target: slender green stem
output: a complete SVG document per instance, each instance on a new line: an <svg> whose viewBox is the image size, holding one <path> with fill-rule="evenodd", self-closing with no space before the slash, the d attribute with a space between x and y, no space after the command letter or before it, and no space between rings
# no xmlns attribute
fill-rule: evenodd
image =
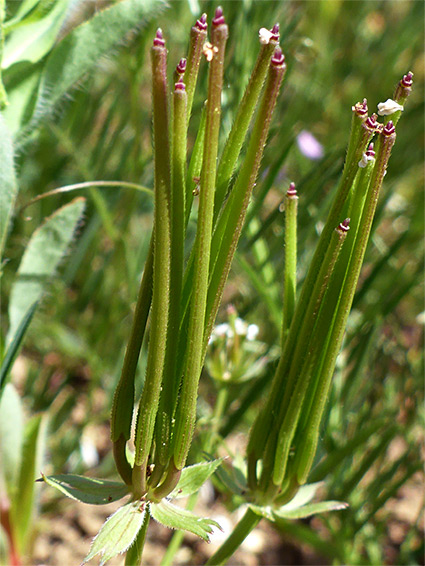
<svg viewBox="0 0 425 566"><path fill-rule="evenodd" d="M376 120L370 118L366 119L363 107L359 110L356 105L353 109L353 118L348 152L346 162L338 191L320 238L299 298L296 307L291 326L279 364L274 377L270 394L262 418L257 420L251 430L248 450L260 456L259 448L264 431L271 428L273 416L279 411L285 390L284 384L298 339L301 325L305 319L305 313L310 299L311 291L314 286L325 254L334 230L340 219L339 216L342 211L358 170L358 164L377 126Z"/></svg>
<svg viewBox="0 0 425 566"><path fill-rule="evenodd" d="M153 102L153 126L155 157L155 199L154 226L155 234L153 268L153 287L151 316L152 322L148 354L145 382L139 405L135 437L135 465L133 471L133 485L136 496L142 496L146 491L146 471L153 435L160 394L165 356L169 305L170 275L171 183L168 89L166 74L166 66L167 52L159 29L151 51L152 58Z"/></svg>
<svg viewBox="0 0 425 566"><path fill-rule="evenodd" d="M120 378L114 394L111 418L111 438L114 444L113 452L118 471L126 483L131 483L131 470L126 458L125 447L126 441L130 439L131 433L131 425L134 407L135 385L135 377L139 355L145 332L150 305L152 292L153 246L153 238L151 241L138 295L130 336L127 346Z"/></svg>
<svg viewBox="0 0 425 566"><path fill-rule="evenodd" d="M125 562L125 566L141 566L142 562L142 557L146 536L148 527L150 520L150 515L147 509L143 512L145 513L143 524L133 544L128 550L126 554Z"/></svg>
<svg viewBox="0 0 425 566"><path fill-rule="evenodd" d="M282 329L282 348L283 348L295 310L296 290L297 250L297 211L298 197L296 191L295 186L292 182L287 192L285 200L285 255L284 278L283 326Z"/></svg>
<svg viewBox="0 0 425 566"><path fill-rule="evenodd" d="M215 207L214 218L217 218L225 197L229 182L235 169L240 152L243 144L266 77L270 62L278 42L279 36L277 23L273 30L273 34L266 44L262 45L255 65L242 99L238 107L237 113L231 129L228 136L222 153L217 171L217 183L215 199Z"/></svg>
<svg viewBox="0 0 425 566"><path fill-rule="evenodd" d="M221 387L218 393L211 421L211 428L209 429L207 437L203 446L203 451L208 454L212 452L214 448L218 431L222 416L226 407L229 393L228 387ZM171 566L174 562L174 558L183 541L184 535L184 531L176 531L173 536L168 546L165 554L161 562L161 566ZM199 496L199 492L196 492L189 497L186 509L193 511Z"/></svg>
<svg viewBox="0 0 425 566"><path fill-rule="evenodd" d="M173 96L173 136L172 165L173 171L171 201L171 260L170 287L169 322L167 332L167 346L164 375L156 426L157 448L155 456L155 464L167 465L169 459L172 423L178 393L179 381L176 375L176 360L178 344L177 336L179 331L180 319L180 308L183 278L185 229L186 157L187 150L186 143L186 108L187 98L184 83L180 81L176 84Z"/></svg>
<svg viewBox="0 0 425 566"><path fill-rule="evenodd" d="M242 518L226 541L222 545L207 561L205 565L216 566L224 565L239 547L254 528L259 524L261 517L256 515L249 507Z"/></svg>
<svg viewBox="0 0 425 566"><path fill-rule="evenodd" d="M277 445L273 443L274 434L270 434L263 460L263 468L262 483L266 486L268 482L268 470L273 468L273 483L278 487L284 479L289 452L300 414L309 382L310 367L312 362L311 357L315 341L313 335L314 328L320 312L321 303L326 292L328 283L333 271L347 233L348 224L339 226L334 232L315 284L298 339L291 365L284 396L283 402L275 422L274 430L278 430Z"/></svg>
<svg viewBox="0 0 425 566"><path fill-rule="evenodd" d="M186 224L188 223L191 212L193 200L194 196L199 193L199 189L200 177L202 168L206 121L206 105L204 105L202 110L200 122L189 165L186 184Z"/></svg>
<svg viewBox="0 0 425 566"><path fill-rule="evenodd" d="M186 86L187 100L187 123L189 122L192 109L193 100L199 69L200 63L202 56L202 49L207 37L207 31L206 14L202 14L202 15L191 29L190 36L190 42L184 77L184 81Z"/></svg>
<svg viewBox="0 0 425 566"><path fill-rule="evenodd" d="M212 259L210 284L208 293L207 316L207 325L204 340L204 353L205 353L211 331L214 324L224 288L243 226L247 209L257 177L270 125L273 112L286 69L285 60L281 50L277 48L269 67L269 73L266 85L250 139L245 158L230 196L216 226L213 239L211 255Z"/></svg>
<svg viewBox="0 0 425 566"><path fill-rule="evenodd" d="M207 438L204 445L204 451L207 453L212 453L217 442L218 431L219 431L221 420L228 402L229 394L229 389L226 384L219 387L217 395L212 416L210 421L211 423Z"/></svg>
<svg viewBox="0 0 425 566"><path fill-rule="evenodd" d="M326 296L326 303L324 307L329 316L322 317L318 324L318 334L329 335L329 332L332 327L338 304L344 288L344 282L346 278L358 233L362 213L366 198L375 161L374 157L373 144L370 145L365 155L365 159L360 162L358 174L349 197L350 230L343 248ZM312 383L310 384L305 405L297 434L297 438L299 438L306 425L312 407L315 399L321 373L320 363L314 372ZM328 344L323 346L322 357L328 346ZM298 447L302 444L298 442Z"/></svg>
<svg viewBox="0 0 425 566"><path fill-rule="evenodd" d="M174 461L177 469L182 469L186 460L192 438L196 414L197 391L203 358L203 343L206 305L207 299L214 200L214 193L220 120L222 84L225 47L228 35L228 28L222 15L217 11L213 25L211 38L213 46L216 50L210 64L206 124L206 132L202 172L200 186L200 199L197 234L195 244L195 273L187 341L188 345L183 375L182 389L176 415L176 424L174 440Z"/></svg>
<svg viewBox="0 0 425 566"><path fill-rule="evenodd" d="M329 346L322 355L324 360L312 409L307 426L312 431L309 435L304 454L299 454L298 477L304 480L310 468L312 458L311 454L316 447L318 438L318 430L326 401L337 356L341 347L344 332L358 280L372 225L380 190L385 173L388 161L396 136L393 124L389 122L380 135L381 140L376 158L375 166L373 170L368 192L362 213L354 249L346 271L347 275L340 293L340 300L334 318L334 322L329 340Z"/></svg>

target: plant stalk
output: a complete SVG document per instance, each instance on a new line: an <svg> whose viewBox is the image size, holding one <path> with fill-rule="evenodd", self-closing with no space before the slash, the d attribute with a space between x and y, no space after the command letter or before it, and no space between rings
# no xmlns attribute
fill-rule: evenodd
<svg viewBox="0 0 425 566"><path fill-rule="evenodd" d="M184 367L182 387L179 403L177 408L174 441L174 461L176 469L183 469L190 446L196 417L197 389L203 361L203 342L209 275L210 253L214 204L214 193L219 134L225 46L228 35L228 28L222 15L221 9L217 9L212 25L211 37L213 54L210 64L206 118L206 130L203 163L200 186L200 198L197 234L195 244L195 263L194 284L187 341L188 345Z"/></svg>
<svg viewBox="0 0 425 566"><path fill-rule="evenodd" d="M151 314L152 321L145 382L139 405L135 437L135 465L133 471L133 486L135 495L141 497L146 491L146 473L158 407L164 365L169 310L170 266L171 196L171 179L168 88L166 70L167 53L161 30L158 30L151 52L152 59L153 129L155 156L155 195L154 228L153 288Z"/></svg>
<svg viewBox="0 0 425 566"><path fill-rule="evenodd" d="M246 512L233 531L219 549L210 557L206 563L207 566L219 566L224 565L239 547L254 528L259 524L261 517L253 512L250 508L247 508Z"/></svg>

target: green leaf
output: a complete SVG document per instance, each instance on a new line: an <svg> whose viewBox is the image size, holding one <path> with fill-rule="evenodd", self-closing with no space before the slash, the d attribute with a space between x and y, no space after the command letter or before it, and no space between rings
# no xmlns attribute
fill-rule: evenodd
<svg viewBox="0 0 425 566"><path fill-rule="evenodd" d="M31 16L22 22L18 29L11 33L5 42L3 55L2 68L6 69L19 62L24 61L35 63L47 54L53 47L68 10L68 0L57 0L50 4L51 9L45 12L41 18L35 19Z"/></svg>
<svg viewBox="0 0 425 566"><path fill-rule="evenodd" d="M176 487L170 495L170 498L179 498L186 497L198 491L205 482L216 470L221 464L224 458L220 458L209 462L205 462L197 464L184 468L182 471L180 479Z"/></svg>
<svg viewBox="0 0 425 566"><path fill-rule="evenodd" d="M5 482L9 499L13 499L17 486L18 472L20 468L22 454L23 434L24 424L22 403L18 393L12 384L7 384L0 401L0 435L1 457L0 464L1 474Z"/></svg>
<svg viewBox="0 0 425 566"><path fill-rule="evenodd" d="M318 513L327 511L344 509L348 507L347 503L335 501L328 501L316 503L310 503L317 491L323 485L323 481L302 486L292 500L276 510L271 506L261 506L252 504L248 505L255 514L274 522L276 518L287 519L298 519L305 518Z"/></svg>
<svg viewBox="0 0 425 566"><path fill-rule="evenodd" d="M57 489L69 497L73 499L84 503L100 505L109 503L120 499L129 493L128 487L123 483L68 474L60 475L46 476L42 474L42 479L49 485Z"/></svg>
<svg viewBox="0 0 425 566"><path fill-rule="evenodd" d="M79 197L58 210L41 225L33 234L28 244L19 267L16 280L13 285L10 298L9 309L10 326L7 339L8 342L12 341L22 321L33 306L42 296L48 281L55 272L60 261L72 240L85 206L85 199Z"/></svg>
<svg viewBox="0 0 425 566"><path fill-rule="evenodd" d="M330 511L338 510L342 510L348 508L348 503L341 502L337 501L325 501L316 503L308 504L301 507L290 510L285 510L286 505L277 511L274 511L274 515L280 518L289 519L301 519L309 517L313 515Z"/></svg>
<svg viewBox="0 0 425 566"><path fill-rule="evenodd" d="M35 65L25 64L14 67L11 73L6 72L8 79L8 104L4 110L4 118L11 135L14 139L21 126L32 114L33 107L36 97L42 68L42 64ZM19 77L16 82L10 75Z"/></svg>
<svg viewBox="0 0 425 566"><path fill-rule="evenodd" d="M324 482L317 482L315 483L307 484L300 487L293 499L281 507L280 510L291 511L305 505L311 501L315 495L318 489L324 485Z"/></svg>
<svg viewBox="0 0 425 566"><path fill-rule="evenodd" d="M209 543L209 536L213 531L212 527L216 527L220 529L220 527L216 521L199 517L187 510L175 506L168 501L164 499L159 503L150 503L150 513L153 518L164 526L173 529L188 531L198 536Z"/></svg>
<svg viewBox="0 0 425 566"><path fill-rule="evenodd" d="M143 503L136 501L127 504L120 508L108 518L93 541L89 553L84 560L82 564L86 563L98 554L102 555L101 556L100 566L104 564L110 559L119 554L123 553L131 546L143 524L145 516L146 510Z"/></svg>
<svg viewBox="0 0 425 566"><path fill-rule="evenodd" d="M32 11L37 4L40 4L40 0L21 0L19 7L13 17L4 23L4 29L6 34L17 25L26 17L28 13Z"/></svg>
<svg viewBox="0 0 425 566"><path fill-rule="evenodd" d="M8 231L10 221L17 192L17 187L14 168L14 154L11 136L5 123L3 116L0 114L0 205L0 256L2 256L4 246Z"/></svg>
<svg viewBox="0 0 425 566"><path fill-rule="evenodd" d="M24 555L31 540L30 533L30 528L34 523L34 519L36 496L34 492L34 481L42 463L42 458L45 446L47 426L47 415L38 415L27 422L24 435L24 442L22 452L22 459L19 476L17 492L17 496L12 500L11 515L19 554Z"/></svg>
<svg viewBox="0 0 425 566"><path fill-rule="evenodd" d="M38 302L35 302L22 319L12 341L8 347L0 368L0 398L1 398L6 381L23 339L27 329L38 306Z"/></svg>
<svg viewBox="0 0 425 566"><path fill-rule="evenodd" d="M161 7L165 7L164 0L122 0L97 13L93 18L74 29L53 49L48 59L41 78L35 110L29 125L18 137L20 141L24 141L27 134L31 132L39 123L42 118L51 112L58 101L72 86L94 67L98 66L100 58L109 52L124 39L127 33L136 27L146 23Z"/></svg>

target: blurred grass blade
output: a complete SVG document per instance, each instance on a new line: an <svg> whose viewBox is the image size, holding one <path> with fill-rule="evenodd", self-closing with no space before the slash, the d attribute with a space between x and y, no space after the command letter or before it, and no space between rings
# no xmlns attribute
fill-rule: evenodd
<svg viewBox="0 0 425 566"><path fill-rule="evenodd" d="M34 113L27 128L18 134L18 139L21 144L26 136L32 130L37 127L41 120L52 111L55 105L66 92L80 79L95 66L99 64L99 59L123 40L127 33L142 23L146 23L164 4L163 0L123 0L99 12L90 20L79 26L67 35L52 51L42 74Z"/></svg>
<svg viewBox="0 0 425 566"><path fill-rule="evenodd" d="M29 533L35 508L35 503L34 482L41 465L46 439L47 423L47 416L39 415L29 420L25 428L23 449L22 452L22 459L17 490L17 494L12 503L11 514L17 546L20 554L23 555L30 540Z"/></svg>
<svg viewBox="0 0 425 566"><path fill-rule="evenodd" d="M23 436L23 409L20 397L13 384L8 384L5 389L0 401L0 436L1 456L0 473L1 481L5 482L8 498L12 500L16 492L17 487L18 473L21 464Z"/></svg>
<svg viewBox="0 0 425 566"><path fill-rule="evenodd" d="M12 342L24 318L36 302L40 300L44 292L48 279L53 276L61 259L66 252L74 236L75 231L81 219L85 204L85 199L79 197L58 210L50 217L35 231L28 244L19 267L16 280L13 285L10 298L9 311L10 326L7 338L8 343Z"/></svg>
<svg viewBox="0 0 425 566"><path fill-rule="evenodd" d="M2 62L4 50L4 30L5 8L5 0L0 0L0 67ZM2 73L0 68L0 110L2 110L8 105L7 98L2 79Z"/></svg>
<svg viewBox="0 0 425 566"><path fill-rule="evenodd" d="M38 10L37 17L31 12L27 18L20 22L19 29L16 29L5 42L3 54L2 68L7 69L13 65L20 62L27 61L35 63L42 59L52 48L54 45L68 10L69 0L55 0L47 9L46 2L40 2L39 5L43 4L43 9Z"/></svg>
<svg viewBox="0 0 425 566"><path fill-rule="evenodd" d="M0 399L8 376L24 336L38 305L38 301L35 301L27 310L18 327L11 342L8 347L0 368Z"/></svg>
<svg viewBox="0 0 425 566"><path fill-rule="evenodd" d="M129 493L128 487L122 483L113 481L97 479L83 476L68 474L46 476L42 474L42 479L49 485L57 489L72 499L85 503L101 505L116 501L120 499Z"/></svg>
<svg viewBox="0 0 425 566"><path fill-rule="evenodd" d="M8 232L10 220L13 211L13 207L17 192L17 187L14 168L14 152L11 137L2 115L0 115L0 206L0 258L2 255L5 242Z"/></svg>

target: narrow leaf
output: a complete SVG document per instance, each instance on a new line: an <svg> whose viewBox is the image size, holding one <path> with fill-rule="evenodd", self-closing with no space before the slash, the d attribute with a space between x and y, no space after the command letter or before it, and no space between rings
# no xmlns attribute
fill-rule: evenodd
<svg viewBox="0 0 425 566"><path fill-rule="evenodd" d="M274 511L274 515L280 518L289 519L302 519L316 514L331 511L347 509L349 505L347 503L336 501L325 501L323 502L308 504L298 508L290 510L285 510L286 505L277 511Z"/></svg>
<svg viewBox="0 0 425 566"><path fill-rule="evenodd" d="M175 506L166 500L164 498L159 504L150 503L150 513L153 518L164 526L173 529L188 531L198 536L209 543L209 536L213 531L213 527L221 528L218 523L211 519L207 519L199 517L187 510Z"/></svg>
<svg viewBox="0 0 425 566"><path fill-rule="evenodd" d="M7 384L0 401L0 435L1 457L0 466L2 478L5 482L9 498L12 499L17 487L18 472L20 468L22 454L23 432L23 410L21 401L18 393L12 384Z"/></svg>
<svg viewBox="0 0 425 566"><path fill-rule="evenodd" d="M47 422L47 416L41 416L39 415L29 420L25 428L24 438L24 442L22 450L22 458L17 489L19 496L12 501L11 515L15 531L17 546L20 554L24 555L31 539L29 532L33 523L35 510L36 496L34 488L34 483L36 474L40 468L46 440Z"/></svg>
<svg viewBox="0 0 425 566"><path fill-rule="evenodd" d="M131 546L143 524L146 511L143 505L140 501L131 502L118 509L115 513L110 516L101 528L98 534L94 539L89 553L84 560L82 564L86 563L98 554L102 555L101 556L100 566L104 564L110 559L119 554L123 553Z"/></svg>
<svg viewBox="0 0 425 566"><path fill-rule="evenodd" d="M46 476L42 474L42 479L49 485L57 489L69 497L84 503L100 505L109 503L120 499L129 493L128 487L123 483L68 474L60 475Z"/></svg>
<svg viewBox="0 0 425 566"><path fill-rule="evenodd" d="M299 508L307 504L312 500L316 493L319 488L324 485L324 482L315 482L317 483L308 484L301 486L296 494L293 499L281 507L279 511L291 511Z"/></svg>
<svg viewBox="0 0 425 566"><path fill-rule="evenodd" d="M22 319L12 341L8 347L0 368L0 399L2 394L6 381L23 339L38 305L36 301L28 310Z"/></svg>
<svg viewBox="0 0 425 566"><path fill-rule="evenodd" d="M187 467L182 470L181 476L178 484L172 493L170 494L170 498L179 498L186 497L198 491L200 488L222 463L223 457L209 462L204 462Z"/></svg>
<svg viewBox="0 0 425 566"><path fill-rule="evenodd" d="M42 296L49 278L54 274L62 257L67 250L80 220L85 206L85 200L79 197L58 210L50 217L35 231L29 242L18 270L17 277L12 288L9 307L10 326L7 339L8 343L12 341L22 321L33 306Z"/></svg>
<svg viewBox="0 0 425 566"><path fill-rule="evenodd" d="M4 246L12 213L17 191L17 186L15 177L12 139L6 126L3 116L0 113L0 205L0 256L2 256Z"/></svg>

